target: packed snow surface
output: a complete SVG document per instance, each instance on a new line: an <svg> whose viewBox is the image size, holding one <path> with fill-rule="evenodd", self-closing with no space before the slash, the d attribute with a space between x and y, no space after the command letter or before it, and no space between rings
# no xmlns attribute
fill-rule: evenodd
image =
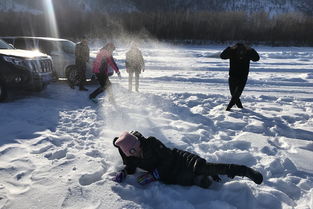
<svg viewBox="0 0 313 209"><path fill-rule="evenodd" d="M242 96L244 109L233 108L231 112L224 111L231 97L228 88L228 61L219 59L219 53L227 46L223 45L207 46L175 46L155 44L141 45L147 68L141 75L139 92L129 92L124 62L126 46L118 46L114 54L122 73L122 81L112 76L115 106L105 93L99 96L99 104L94 104L88 100L88 94L97 87L96 83L87 85L89 92L82 92L70 89L64 81L53 83L45 90L39 93L18 94L5 103L0 103L0 209L53 209L57 208L88 209L134 208L177 209L209 208L220 209L285 209L289 208L306 209L313 209L313 48L252 46L259 52L261 58L260 62L252 63L248 82ZM249 166L261 172L265 181L259 186L246 178L236 177L232 180L222 175L222 182L216 182L208 189L203 189L196 186L186 187L175 185L167 185L157 182L142 186L135 181L141 170L120 184L112 181L115 172L123 168L121 158L112 143L113 138L124 131L138 130L145 136L155 136L169 147L175 147L196 153L211 162L234 163Z"/></svg>

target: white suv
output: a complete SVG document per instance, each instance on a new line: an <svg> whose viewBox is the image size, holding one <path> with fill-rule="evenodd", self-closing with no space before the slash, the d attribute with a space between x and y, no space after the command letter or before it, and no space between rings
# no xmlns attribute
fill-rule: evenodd
<svg viewBox="0 0 313 209"><path fill-rule="evenodd" d="M42 37L23 37L17 36L19 37L1 37L2 39L11 44L16 48L19 49L38 50L51 56L52 58L55 71L57 78L66 78L73 83L77 83L77 77L78 75L75 66L75 43L69 40L65 39L54 38ZM92 72L92 64L95 58L95 55L90 54L90 58L88 64L87 62L86 77L88 79L94 78L94 74Z"/></svg>

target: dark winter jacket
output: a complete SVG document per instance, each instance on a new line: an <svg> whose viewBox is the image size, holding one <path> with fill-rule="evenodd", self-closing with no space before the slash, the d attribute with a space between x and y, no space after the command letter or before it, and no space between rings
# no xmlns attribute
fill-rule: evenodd
<svg viewBox="0 0 313 209"><path fill-rule="evenodd" d="M119 152L123 160L127 174L131 174L135 173L137 167L150 172L155 169L159 172L160 178L159 180L167 184L193 185L194 169L195 161L200 160L204 161L205 160L196 155L188 152L176 149L170 149L166 147L163 143L154 137L150 137L146 138L142 136L139 132L135 132L135 134L140 141L143 154L143 158L131 157L133 156L127 157L119 147ZM116 137L113 142L114 146L118 147L115 145Z"/></svg>
<svg viewBox="0 0 313 209"><path fill-rule="evenodd" d="M126 58L125 63L127 71L128 72L136 72L141 73L141 69L142 71L144 68L144 60L141 51L137 48L131 48L126 54Z"/></svg>
<svg viewBox="0 0 313 209"><path fill-rule="evenodd" d="M75 51L76 63L81 62L85 63L89 61L89 55L90 51L88 45L84 44L81 42L80 42L76 44Z"/></svg>
<svg viewBox="0 0 313 209"><path fill-rule="evenodd" d="M246 46L242 44L236 44L236 45L232 47L228 47L221 53L220 57L223 59L230 59L230 63L229 76L234 77L247 77L249 73L250 60L254 61L258 61L260 58L258 53L252 48Z"/></svg>

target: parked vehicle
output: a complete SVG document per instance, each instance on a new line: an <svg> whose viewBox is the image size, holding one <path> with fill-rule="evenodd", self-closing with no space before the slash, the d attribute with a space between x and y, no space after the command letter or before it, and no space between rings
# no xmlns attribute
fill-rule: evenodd
<svg viewBox="0 0 313 209"><path fill-rule="evenodd" d="M0 102L5 100L7 98L9 89L27 89L31 90L40 91L44 89L53 79L52 75L53 67L52 60L50 56L37 51L22 50L16 49L7 43L0 39Z"/></svg>
<svg viewBox="0 0 313 209"><path fill-rule="evenodd" d="M76 44L70 40L64 39L44 37L1 37L2 39L11 44L16 48L23 49L34 50L38 50L51 56L53 61L54 69L55 67L55 72L58 78L66 78L73 83L77 83L77 72L75 66L75 48ZM88 63L87 62L86 77L88 79L94 78L94 74L92 72L92 64L94 59L96 55L90 54L90 59Z"/></svg>

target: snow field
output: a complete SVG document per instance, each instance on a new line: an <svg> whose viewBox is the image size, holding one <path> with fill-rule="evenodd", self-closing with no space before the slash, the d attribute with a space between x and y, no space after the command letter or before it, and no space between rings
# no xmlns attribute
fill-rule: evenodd
<svg viewBox="0 0 313 209"><path fill-rule="evenodd" d="M0 159L0 208L134 208L215 208L219 209L250 208L291 208L306 209L313 208L313 167L311 162L313 154L312 129L313 118L312 97L313 51L309 48L284 48L254 47L261 55L261 62L251 64L250 78L242 97L244 110L233 108L232 112L224 111L230 98L227 84L228 62L218 59L217 53L224 48L220 46L192 47L187 46L176 47L161 46L142 48L146 61L146 71L141 75L140 92L127 92L127 75L123 68L123 57L126 49L118 49L115 55L122 70L123 81L112 77L115 105L104 95L100 95L100 103L96 105L87 100L88 95L97 85L88 85L89 93L70 89L63 81L49 85L46 91L19 98L11 102L0 104L0 130L1 136ZM157 182L141 187L136 181L136 176L128 176L125 182L118 184L111 180L117 170L122 169L122 163L116 148L112 144L112 139L125 130L138 130L145 136L154 136L170 147L175 147L196 153L211 162L233 163L247 165L261 172L265 181L259 186L246 178L236 177L232 179L222 176L222 183L214 183L210 189L205 190L195 186L185 187L174 185L165 185Z"/></svg>

